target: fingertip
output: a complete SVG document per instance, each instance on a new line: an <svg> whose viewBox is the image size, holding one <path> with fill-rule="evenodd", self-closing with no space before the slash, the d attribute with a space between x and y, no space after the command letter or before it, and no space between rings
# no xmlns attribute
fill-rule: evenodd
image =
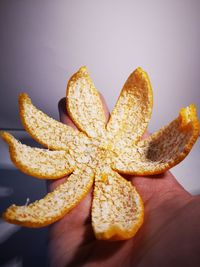
<svg viewBox="0 0 200 267"><path fill-rule="evenodd" d="M59 112L60 121L65 124L72 127L72 128L76 128L75 124L73 122L69 116L67 112L66 105L66 99L64 96L63 98L59 100L58 104L58 108Z"/></svg>
<svg viewBox="0 0 200 267"><path fill-rule="evenodd" d="M61 113L66 114L66 98L64 97L60 99L58 103L58 104L59 115L63 114Z"/></svg>
<svg viewBox="0 0 200 267"><path fill-rule="evenodd" d="M98 91L101 100L102 102L103 108L105 113L106 121L108 121L110 117L110 114L109 109L105 100L104 96L99 92Z"/></svg>
<svg viewBox="0 0 200 267"><path fill-rule="evenodd" d="M147 131L143 134L142 139L142 140L146 139L151 135L149 131Z"/></svg>
<svg viewBox="0 0 200 267"><path fill-rule="evenodd" d="M59 112L60 121L64 123L65 119L66 115L67 117L66 108L66 100L63 96L63 98L59 100L58 104L58 108Z"/></svg>

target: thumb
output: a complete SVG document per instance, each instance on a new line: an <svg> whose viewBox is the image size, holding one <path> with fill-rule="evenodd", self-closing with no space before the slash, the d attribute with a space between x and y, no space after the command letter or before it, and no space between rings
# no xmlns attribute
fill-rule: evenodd
<svg viewBox="0 0 200 267"><path fill-rule="evenodd" d="M65 97L59 100L61 101L58 102L58 106L60 121L65 124L72 127L73 128L77 128L67 113L66 104L66 99Z"/></svg>

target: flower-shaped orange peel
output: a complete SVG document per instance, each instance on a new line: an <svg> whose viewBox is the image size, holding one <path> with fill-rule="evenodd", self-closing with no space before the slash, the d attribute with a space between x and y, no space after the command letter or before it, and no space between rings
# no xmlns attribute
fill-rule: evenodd
<svg viewBox="0 0 200 267"><path fill-rule="evenodd" d="M119 174L140 175L152 175L164 172L184 159L197 139L199 132L199 123L194 104L181 109L178 117L169 124L142 141L143 135L148 125L152 111L152 91L148 75L141 68L137 68L128 78L121 92L107 124L101 100L89 75L86 67L82 67L70 79L67 86L66 107L69 115L79 130L70 127L49 117L33 105L28 95L24 93L20 94L19 99L20 116L25 129L33 138L48 149L33 148L21 143L10 134L6 132L1 132L1 136L9 145L11 159L16 166L25 173L43 179L57 179L69 175L67 179L53 191L49 193L42 199L28 205L20 206L12 205L3 214L4 219L9 222L29 227L40 227L48 225L60 219L80 202L89 191L94 181L94 186L92 206L92 225L96 238L118 240L132 238L143 223L144 211L142 199L132 184Z"/></svg>

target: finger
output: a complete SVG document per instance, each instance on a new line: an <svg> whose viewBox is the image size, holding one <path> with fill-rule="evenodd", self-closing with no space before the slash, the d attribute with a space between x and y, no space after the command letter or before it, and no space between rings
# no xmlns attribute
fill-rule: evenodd
<svg viewBox="0 0 200 267"><path fill-rule="evenodd" d="M141 139L142 140L146 139L147 138L151 135L149 132L150 131L146 131L143 135Z"/></svg>
<svg viewBox="0 0 200 267"><path fill-rule="evenodd" d="M77 128L73 122L70 118L67 113L66 104L66 99L65 97L61 99L60 100L58 104L58 107L60 119L61 122L68 125L69 126L71 126L73 128Z"/></svg>
<svg viewBox="0 0 200 267"><path fill-rule="evenodd" d="M168 171L164 172L164 173L151 176L133 176L131 180L133 184L137 189L141 196L144 202L144 203L149 201L148 200L153 198L157 199L157 203L159 198L163 198L164 201L164 196L169 197L174 195L174 199L177 195L179 195L186 198L190 196L190 193L185 190L182 185L181 185L170 171Z"/></svg>
<svg viewBox="0 0 200 267"><path fill-rule="evenodd" d="M100 93L99 93L101 101L102 101L102 104L104 109L105 115L107 121L107 123L110 117L110 113L106 102L104 96Z"/></svg>

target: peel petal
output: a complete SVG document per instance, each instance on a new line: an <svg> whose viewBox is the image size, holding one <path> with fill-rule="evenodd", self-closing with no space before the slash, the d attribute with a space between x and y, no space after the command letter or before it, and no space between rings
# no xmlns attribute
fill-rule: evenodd
<svg viewBox="0 0 200 267"><path fill-rule="evenodd" d="M19 101L20 117L25 129L37 142L50 149L57 150L69 150L70 146L78 139L86 139L87 137L83 134L69 126L66 125L51 118L44 113L33 105L30 98L26 93L19 94Z"/></svg>
<svg viewBox="0 0 200 267"><path fill-rule="evenodd" d="M180 110L179 117L174 120L168 125L162 128L156 132L146 139L137 143L136 146L130 147L125 150L123 154L117 157L113 166L113 168L121 173L129 174L134 175L149 175L158 174L163 172L176 165L185 158L192 148L198 137L199 133L199 122L197 117L196 108L193 104L187 107Z"/></svg>
<svg viewBox="0 0 200 267"><path fill-rule="evenodd" d="M6 132L1 132L1 136L9 146L9 150L11 159L17 168L18 168L23 172L29 175L34 176L41 179L55 179L63 177L66 175L71 173L74 169L75 162L73 160L66 151L51 151L44 149L37 148L33 148L23 144L16 139L10 134Z"/></svg>
<svg viewBox="0 0 200 267"><path fill-rule="evenodd" d="M26 206L19 206L13 205L8 208L3 215L3 218L8 222L28 227L41 227L46 226L60 219L80 202L85 196L89 191L92 185L94 176L92 170L88 167L82 170L75 170L64 183L60 185L52 192L47 194L44 198L34 202Z"/></svg>
<svg viewBox="0 0 200 267"><path fill-rule="evenodd" d="M129 77L126 82L121 92L117 102L111 114L110 120L107 125L107 129L110 134L111 132L111 138L114 139L117 146L120 150L127 146L128 146L140 139L144 133L148 125L151 115L152 111L152 107L153 97L151 86L147 73L142 70L141 68L137 68Z"/></svg>
<svg viewBox="0 0 200 267"><path fill-rule="evenodd" d="M128 239L134 236L137 231L140 227L143 221L144 212L143 203L139 195L136 190L132 185L132 184L119 175L118 173L108 168L107 170L99 169L95 177L95 185L93 201L92 206L92 224L95 235L97 239L114 240L121 240Z"/></svg>
<svg viewBox="0 0 200 267"><path fill-rule="evenodd" d="M67 101L66 101L68 113L69 113L71 118L77 127L91 137L102 137L105 133L105 126L106 120L102 102L100 98L99 94L94 85L89 75L86 67L81 67L71 78L68 83L66 95L67 95Z"/></svg>

